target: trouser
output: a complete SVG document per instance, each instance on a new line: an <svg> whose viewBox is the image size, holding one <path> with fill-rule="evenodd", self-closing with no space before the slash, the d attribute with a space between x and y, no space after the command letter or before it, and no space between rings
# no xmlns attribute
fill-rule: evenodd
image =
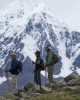
<svg viewBox="0 0 80 100"><path fill-rule="evenodd" d="M17 89L17 75L12 75L12 85L13 91L14 93Z"/></svg>
<svg viewBox="0 0 80 100"><path fill-rule="evenodd" d="M53 65L51 65L47 67L48 69L48 77L49 83L52 83L53 81L53 72L54 68Z"/></svg>
<svg viewBox="0 0 80 100"><path fill-rule="evenodd" d="M38 70L34 72L34 80L37 85L41 86L41 81L40 70Z"/></svg>

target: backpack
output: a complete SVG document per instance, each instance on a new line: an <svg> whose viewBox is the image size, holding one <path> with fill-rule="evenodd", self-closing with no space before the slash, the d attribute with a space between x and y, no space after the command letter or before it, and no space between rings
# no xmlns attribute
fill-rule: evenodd
<svg viewBox="0 0 80 100"><path fill-rule="evenodd" d="M59 56L58 58L57 54L53 53L53 55L52 59L54 63L55 64L59 62Z"/></svg>
<svg viewBox="0 0 80 100"><path fill-rule="evenodd" d="M23 67L23 63L20 61L18 61L17 67L17 71L18 69L20 74L21 71L22 74Z"/></svg>
<svg viewBox="0 0 80 100"><path fill-rule="evenodd" d="M21 61L17 61L17 66L14 68L9 69L9 72L13 75L17 75L21 72L22 74L23 65Z"/></svg>
<svg viewBox="0 0 80 100"><path fill-rule="evenodd" d="M43 59L40 59L40 70L43 71L45 70L45 66L44 61Z"/></svg>

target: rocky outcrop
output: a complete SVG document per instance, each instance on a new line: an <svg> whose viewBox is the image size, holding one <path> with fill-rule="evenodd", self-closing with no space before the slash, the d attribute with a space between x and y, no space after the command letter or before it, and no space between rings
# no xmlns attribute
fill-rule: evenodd
<svg viewBox="0 0 80 100"><path fill-rule="evenodd" d="M58 82L54 82L50 84L46 84L44 87L43 85L41 89L39 86L31 84L31 83L26 84L23 88L24 89L18 89L18 92L13 94L9 93L5 94L1 94L0 96L0 100L10 100L8 99L13 100L33 100L31 98L39 96L43 94L46 94L50 92L56 91L56 93L60 93L58 92L62 93L63 92L76 93L80 93L80 78L76 78L78 79L73 79L68 82L64 83Z"/></svg>
<svg viewBox="0 0 80 100"><path fill-rule="evenodd" d="M68 86L73 86L80 85L80 76L75 72L74 72L68 76L64 78L65 81Z"/></svg>
<svg viewBox="0 0 80 100"><path fill-rule="evenodd" d="M24 90L27 91L34 87L34 85L30 83L29 83L24 86Z"/></svg>
<svg viewBox="0 0 80 100"><path fill-rule="evenodd" d="M68 82L73 79L77 79L75 78L77 77L70 75L64 78L65 82Z"/></svg>
<svg viewBox="0 0 80 100"><path fill-rule="evenodd" d="M72 86L80 85L80 78L76 79L73 79L68 82L67 81L67 85Z"/></svg>
<svg viewBox="0 0 80 100"><path fill-rule="evenodd" d="M6 93L8 94L1 94L0 96L0 100L16 100L18 98L16 96L10 93Z"/></svg>
<svg viewBox="0 0 80 100"><path fill-rule="evenodd" d="M75 71L75 72L72 73L66 77L64 79L65 82L69 82L71 80L80 78L79 74Z"/></svg>

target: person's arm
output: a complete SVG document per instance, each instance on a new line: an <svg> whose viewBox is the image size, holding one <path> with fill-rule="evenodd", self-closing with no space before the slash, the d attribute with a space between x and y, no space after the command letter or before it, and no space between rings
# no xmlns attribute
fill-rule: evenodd
<svg viewBox="0 0 80 100"><path fill-rule="evenodd" d="M40 64L40 61L35 62L33 61L31 62L34 64Z"/></svg>

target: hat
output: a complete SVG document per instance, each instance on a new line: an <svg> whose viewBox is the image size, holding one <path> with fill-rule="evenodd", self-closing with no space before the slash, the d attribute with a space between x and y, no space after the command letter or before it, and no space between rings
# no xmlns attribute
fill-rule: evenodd
<svg viewBox="0 0 80 100"><path fill-rule="evenodd" d="M40 56L40 51L38 49L35 53L35 54L39 54Z"/></svg>
<svg viewBox="0 0 80 100"><path fill-rule="evenodd" d="M14 53L12 53L11 56L15 56L16 58L16 54Z"/></svg>
<svg viewBox="0 0 80 100"><path fill-rule="evenodd" d="M51 46L48 44L44 46L44 48L48 48L51 49Z"/></svg>

